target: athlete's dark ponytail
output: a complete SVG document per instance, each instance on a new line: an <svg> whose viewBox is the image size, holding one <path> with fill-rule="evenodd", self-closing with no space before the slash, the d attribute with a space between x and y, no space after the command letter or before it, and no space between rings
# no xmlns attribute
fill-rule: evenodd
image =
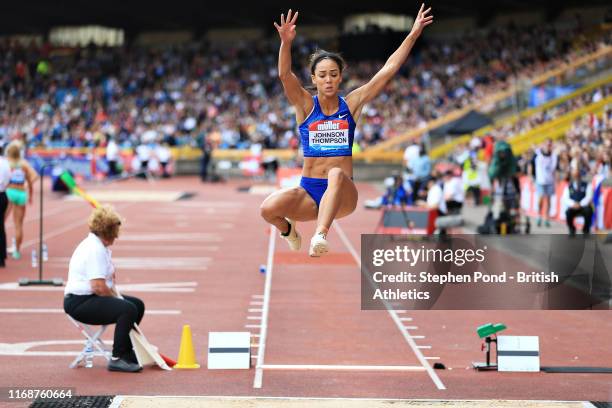
<svg viewBox="0 0 612 408"><path fill-rule="evenodd" d="M346 67L346 63L340 54L326 51L321 49L317 49L310 57L310 70L312 75L314 75L316 67L320 61L326 59L330 59L336 62L338 66L341 74Z"/></svg>

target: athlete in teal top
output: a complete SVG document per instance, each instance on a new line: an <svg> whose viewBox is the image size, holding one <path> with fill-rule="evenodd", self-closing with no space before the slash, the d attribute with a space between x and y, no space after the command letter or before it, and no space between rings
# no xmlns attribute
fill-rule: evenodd
<svg viewBox="0 0 612 408"><path fill-rule="evenodd" d="M17 259L21 258L20 250L23 239L23 222L25 217L26 207L26 203L32 204L33 185L38 177L37 173L26 161L21 159L21 144L18 142L11 142L5 150L11 171L10 181L7 187L6 192L9 203L9 207L8 211L13 211L13 216L15 228L15 248L13 254L13 258Z"/></svg>

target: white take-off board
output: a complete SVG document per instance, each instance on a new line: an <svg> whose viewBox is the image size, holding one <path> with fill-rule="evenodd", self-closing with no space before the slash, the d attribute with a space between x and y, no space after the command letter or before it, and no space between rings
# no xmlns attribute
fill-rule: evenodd
<svg viewBox="0 0 612 408"><path fill-rule="evenodd" d="M209 332L208 353L208 369L250 369L250 346L251 336L250 332Z"/></svg>
<svg viewBox="0 0 612 408"><path fill-rule="evenodd" d="M497 336L497 349L498 371L533 372L540 372L539 336Z"/></svg>

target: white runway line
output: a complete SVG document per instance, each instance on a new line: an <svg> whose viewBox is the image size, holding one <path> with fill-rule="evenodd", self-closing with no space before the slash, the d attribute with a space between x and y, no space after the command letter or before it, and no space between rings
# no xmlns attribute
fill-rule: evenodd
<svg viewBox="0 0 612 408"><path fill-rule="evenodd" d="M261 328L262 326L263 325L251 324L247 324L243 327L248 328Z"/></svg>
<svg viewBox="0 0 612 408"><path fill-rule="evenodd" d="M276 234L275 228L271 226L270 229L270 234L267 259L264 293L263 298L262 316L259 346L258 350L256 367L253 386L255 388L261 388L263 381L263 368L266 342L268 318L273 269Z"/></svg>
<svg viewBox="0 0 612 408"><path fill-rule="evenodd" d="M390 307L389 308L388 302L384 302L390 316L400 331L424 369L428 374L438 389L446 389L445 385L442 382L431 366L424 357L414 340L416 338L424 338L424 336L412 336L403 325L397 312ZM335 220L332 225L335 227L341 239L355 260L361 271L361 258L344 232L338 220ZM374 285L374 282L370 278L370 282Z"/></svg>
<svg viewBox="0 0 612 408"><path fill-rule="evenodd" d="M408 330L418 330L418 326L406 326L404 327Z"/></svg>
<svg viewBox="0 0 612 408"><path fill-rule="evenodd" d="M262 309L249 308L248 311L250 313L258 313L262 312Z"/></svg>
<svg viewBox="0 0 612 408"><path fill-rule="evenodd" d="M253 295L250 297L257 299L263 299L264 297L264 295L256 294L257 295Z"/></svg>
<svg viewBox="0 0 612 408"><path fill-rule="evenodd" d="M425 371L424 366L387 366L365 365L301 365L281 364L279 365L264 365L263 368L270 370L312 370L316 371L320 370L325 371Z"/></svg>
<svg viewBox="0 0 612 408"><path fill-rule="evenodd" d="M247 316L247 320L260 320L263 318L260 316Z"/></svg>
<svg viewBox="0 0 612 408"><path fill-rule="evenodd" d="M418 345L417 348L422 349L430 349L433 347L429 345Z"/></svg>
<svg viewBox="0 0 612 408"><path fill-rule="evenodd" d="M410 317L400 317L399 320L402 321L411 321L414 319Z"/></svg>
<svg viewBox="0 0 612 408"><path fill-rule="evenodd" d="M135 270L193 270L207 270L212 258L208 257L145 257L128 257L114 256L113 263L117 268ZM49 265L59 266L69 265L70 258L62 257L50 258Z"/></svg>
<svg viewBox="0 0 612 408"><path fill-rule="evenodd" d="M252 301L251 300L250 305L257 306L263 306L263 302L259 301Z"/></svg>
<svg viewBox="0 0 612 408"><path fill-rule="evenodd" d="M439 357L425 357L425 359L430 360L438 360L441 358Z"/></svg>

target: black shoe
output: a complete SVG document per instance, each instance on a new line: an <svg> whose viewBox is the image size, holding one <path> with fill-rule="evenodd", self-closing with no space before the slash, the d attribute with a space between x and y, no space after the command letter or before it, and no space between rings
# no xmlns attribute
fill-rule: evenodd
<svg viewBox="0 0 612 408"><path fill-rule="evenodd" d="M132 372L138 372L142 370L142 367L139 365L125 360L125 359L121 358L116 360L111 359L109 362L107 367L109 371Z"/></svg>
<svg viewBox="0 0 612 408"><path fill-rule="evenodd" d="M130 350L130 351L123 355L122 358L123 359L131 363L133 363L138 364L138 360L134 350Z"/></svg>

